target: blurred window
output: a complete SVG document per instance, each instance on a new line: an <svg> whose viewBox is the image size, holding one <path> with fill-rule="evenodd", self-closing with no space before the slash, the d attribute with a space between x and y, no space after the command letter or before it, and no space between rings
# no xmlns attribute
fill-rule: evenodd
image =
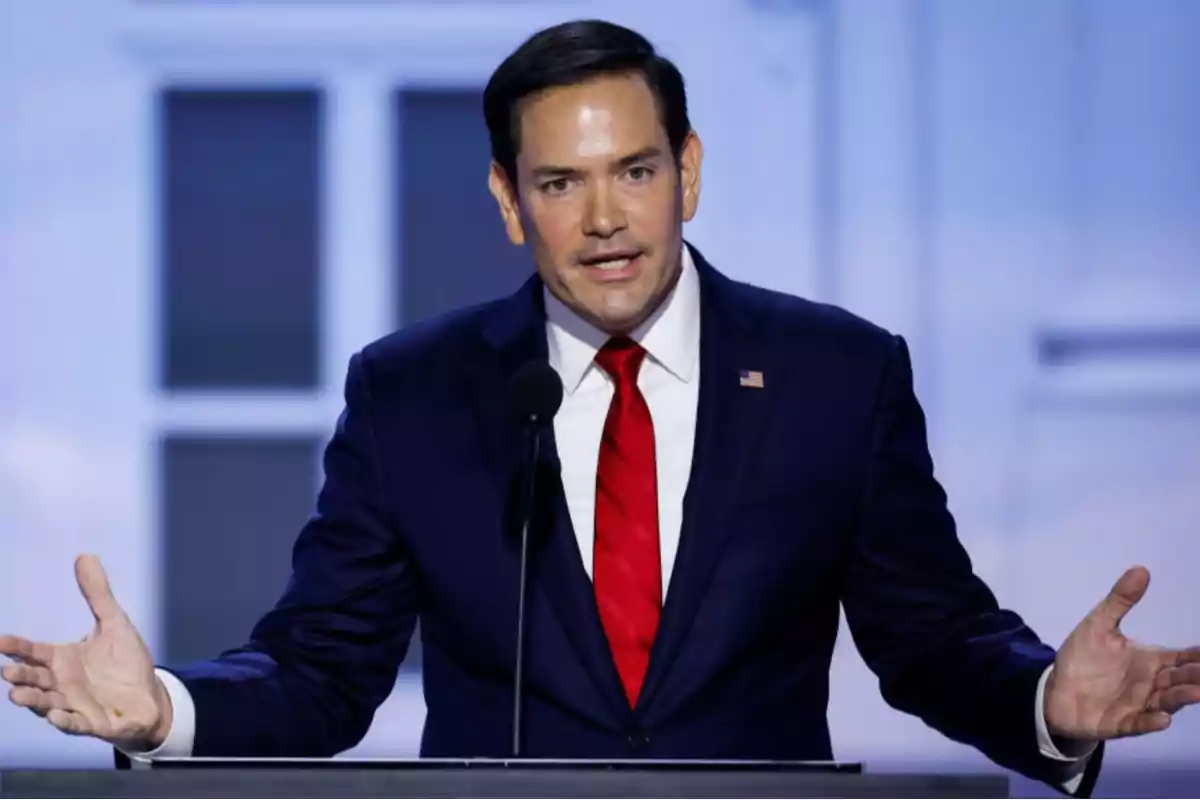
<svg viewBox="0 0 1200 800"><path fill-rule="evenodd" d="M533 271L527 248L513 246L507 238L495 202L486 185L491 156L487 130L482 115L480 89L401 89L395 93L394 110L398 132L395 183L400 209L394 251L399 288L398 317L409 325L455 309L512 294Z"/></svg>
<svg viewBox="0 0 1200 800"><path fill-rule="evenodd" d="M160 468L166 537L164 549L161 592L167 660L174 663L205 659L244 642L257 619L278 601L290 573L290 555L299 527L312 503L317 484L313 466L321 445L315 437L238 435L234 436L167 435L162 442Z"/></svg>
<svg viewBox="0 0 1200 800"><path fill-rule="evenodd" d="M173 88L161 94L161 143L162 383L171 390L272 389L315 389L318 372L318 307L320 155L320 96L316 90L198 90Z"/></svg>

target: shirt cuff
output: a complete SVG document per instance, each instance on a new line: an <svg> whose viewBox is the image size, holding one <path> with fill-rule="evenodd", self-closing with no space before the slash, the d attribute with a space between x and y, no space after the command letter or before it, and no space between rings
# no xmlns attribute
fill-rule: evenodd
<svg viewBox="0 0 1200 800"><path fill-rule="evenodd" d="M1054 667L1052 663L1044 672L1039 681L1036 695L1035 712L1035 721L1039 751L1046 758L1063 762L1069 776L1062 784L1066 791L1073 794L1081 783L1089 760L1097 747L1096 742L1072 742L1068 740L1055 741L1053 736L1049 732L1045 717L1045 687Z"/></svg>
<svg viewBox="0 0 1200 800"><path fill-rule="evenodd" d="M194 745L195 729L195 706L194 701L186 687L176 676L167 670L156 669L156 676L163 683L172 705L172 725L163 743L153 750L143 751L120 748L130 759L147 760L158 758L176 758L191 757Z"/></svg>

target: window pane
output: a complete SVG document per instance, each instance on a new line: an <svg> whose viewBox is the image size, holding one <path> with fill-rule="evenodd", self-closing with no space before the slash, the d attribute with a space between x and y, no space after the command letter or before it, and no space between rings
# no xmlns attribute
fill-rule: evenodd
<svg viewBox="0 0 1200 800"><path fill-rule="evenodd" d="M219 91L171 89L162 94L162 194L164 281L163 381L170 389L302 389L314 387L317 381L320 145L320 97L316 91Z"/></svg>
<svg viewBox="0 0 1200 800"><path fill-rule="evenodd" d="M163 443L163 509L165 567L162 586L167 660L173 663L214 657L223 650L242 644L256 621L278 601L290 573L292 547L315 502L318 441L302 438L227 438L168 436Z"/></svg>
<svg viewBox="0 0 1200 800"><path fill-rule="evenodd" d="M399 245L395 248L399 274L399 319L406 324L511 293L532 273L532 263L526 249L511 245L505 235L494 200L486 188L490 149L481 106L481 90L402 90L397 93L395 108L399 138L397 190L401 205Z"/></svg>

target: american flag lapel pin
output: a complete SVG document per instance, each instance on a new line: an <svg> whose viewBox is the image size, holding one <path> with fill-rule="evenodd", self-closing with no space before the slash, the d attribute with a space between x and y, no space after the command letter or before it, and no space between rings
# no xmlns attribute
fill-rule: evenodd
<svg viewBox="0 0 1200 800"><path fill-rule="evenodd" d="M755 370L739 370L739 386L747 388L764 389L764 377L763 372Z"/></svg>

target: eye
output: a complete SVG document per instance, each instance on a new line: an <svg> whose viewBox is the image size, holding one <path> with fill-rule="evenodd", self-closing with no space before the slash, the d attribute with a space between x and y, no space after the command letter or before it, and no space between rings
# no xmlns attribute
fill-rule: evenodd
<svg viewBox="0 0 1200 800"><path fill-rule="evenodd" d="M570 185L570 180L564 177L548 181L542 184L539 188L544 194L551 195L556 195L561 194L567 191Z"/></svg>
<svg viewBox="0 0 1200 800"><path fill-rule="evenodd" d="M632 166L628 171L627 175L634 183L643 183L648 181L653 176L654 172L652 168L642 165Z"/></svg>

